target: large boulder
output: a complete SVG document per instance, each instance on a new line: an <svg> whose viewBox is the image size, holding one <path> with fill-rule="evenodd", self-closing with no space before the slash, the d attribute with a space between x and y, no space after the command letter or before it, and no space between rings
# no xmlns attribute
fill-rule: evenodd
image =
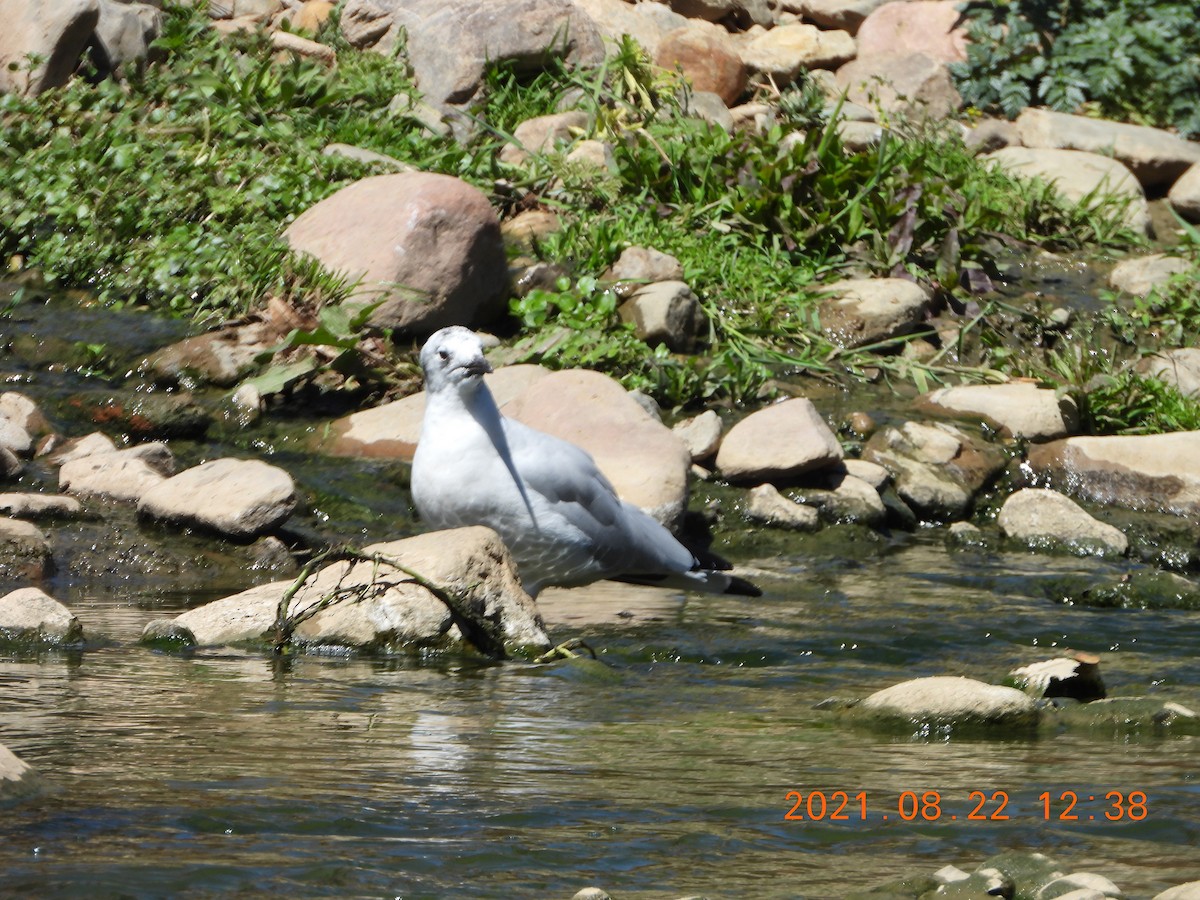
<svg viewBox="0 0 1200 900"><path fill-rule="evenodd" d="M810 400L803 398L793 398L752 413L729 430L721 444L716 461L718 469L725 478L739 483L786 482L806 473L832 466L842 459L843 451L835 435Z"/></svg>
<svg viewBox="0 0 1200 900"><path fill-rule="evenodd" d="M360 593L320 610L298 625L293 640L302 647L348 647L372 652L459 646L463 637L448 606L401 571L387 564L336 562L323 569L294 595L290 605L291 615L305 612L340 588ZM476 527L436 532L364 548L364 554L379 554L413 571L452 595L458 595L474 617L492 622L506 647L543 648L550 644L534 602L522 590L510 555L497 535L489 529ZM149 622L142 637L145 641L174 640L197 646L246 643L257 644L273 641L278 605L292 583L283 581L260 586L194 609L172 619Z"/></svg>
<svg viewBox="0 0 1200 900"><path fill-rule="evenodd" d="M508 287L508 268L498 219L483 192L452 176L427 173L399 173L366 178L344 188L307 210L288 227L284 236L293 250L315 257L325 267L358 282L352 302L357 306L379 302L370 319L373 325L413 333L428 333L450 324L478 324L501 314Z"/></svg>
<svg viewBox="0 0 1200 900"><path fill-rule="evenodd" d="M223 458L190 468L147 489L138 500L138 513L146 517L184 527L194 526L236 539L249 539L268 532L283 522L295 508L297 500L294 482L287 472L261 461Z"/></svg>
<svg viewBox="0 0 1200 900"><path fill-rule="evenodd" d="M1072 500L1064 495L1048 489L1029 488L1017 491L1006 499L997 518L997 524L1006 535L1035 547L1065 548L1077 552L1123 555L1128 550L1128 539L1119 529L1095 519Z"/></svg>
<svg viewBox="0 0 1200 900"><path fill-rule="evenodd" d="M1150 435L1072 437L1030 448L1027 461L1029 471L1038 484L1063 487L1074 494L1093 502L1194 518L1200 514L1200 431Z"/></svg>
<svg viewBox="0 0 1200 900"><path fill-rule="evenodd" d="M910 680L879 691L864 699L855 710L856 714L875 718L882 723L898 721L907 725L1029 727L1035 726L1039 718L1037 708L1029 697L1014 688L992 685L964 677L935 676Z"/></svg>
<svg viewBox="0 0 1200 900"><path fill-rule="evenodd" d="M0 598L0 639L13 643L58 646L77 643L83 640L83 631L78 619L67 607L37 588L29 587L14 591Z"/></svg>
<svg viewBox="0 0 1200 900"><path fill-rule="evenodd" d="M93 36L100 18L100 0L55 0L51 2L36 0L0 0L0 93L15 93L33 95L64 85L72 75Z"/></svg>

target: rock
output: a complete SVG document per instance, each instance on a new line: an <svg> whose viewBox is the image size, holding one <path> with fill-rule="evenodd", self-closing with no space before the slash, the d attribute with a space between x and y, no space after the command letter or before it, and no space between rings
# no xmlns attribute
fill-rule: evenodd
<svg viewBox="0 0 1200 900"><path fill-rule="evenodd" d="M630 299L619 308L618 312L622 321L632 323L637 336L651 346L664 343L672 352L689 353L694 348L697 338L706 325L706 319L698 299L687 284L680 280L649 284L637 290Z"/></svg>
<svg viewBox="0 0 1200 900"><path fill-rule="evenodd" d="M34 770L2 744L0 744L0 803L5 803L37 793L41 790L41 779Z"/></svg>
<svg viewBox="0 0 1200 900"><path fill-rule="evenodd" d="M1047 714L1057 729L1069 729L1103 733L1110 741L1112 736L1148 733L1158 736L1173 734L1200 735L1200 716L1196 711L1181 704L1152 697L1115 697L1082 704L1068 702L1053 706Z"/></svg>
<svg viewBox="0 0 1200 900"><path fill-rule="evenodd" d="M701 91L692 91L684 99L684 111L687 116L700 120L718 128L730 134L734 129L733 118L732 114L722 99L714 93Z"/></svg>
<svg viewBox="0 0 1200 900"><path fill-rule="evenodd" d="M1136 368L1139 372L1173 386L1184 396L1192 398L1200 398L1200 347L1193 347L1162 351L1140 360Z"/></svg>
<svg viewBox="0 0 1200 900"><path fill-rule="evenodd" d="M109 453L118 451L112 440L102 433L94 432L86 436L68 441L62 448L54 452L51 456L51 462L60 466L73 460L99 453Z"/></svg>
<svg viewBox="0 0 1200 900"><path fill-rule="evenodd" d="M1193 881L1170 888L1156 895L1152 900L1200 900L1200 881Z"/></svg>
<svg viewBox="0 0 1200 900"><path fill-rule="evenodd" d="M770 10L768 0L667 0L668 5L675 11L688 18L707 20L711 22L728 21L738 24L745 28L750 22L767 28L775 23Z"/></svg>
<svg viewBox="0 0 1200 900"><path fill-rule="evenodd" d="M678 523L686 508L690 457L682 442L665 426L646 412L613 378L590 370L563 370L535 380L524 391L500 407L503 414L579 446L590 453L603 473L609 478L621 498L640 507L671 528Z"/></svg>
<svg viewBox="0 0 1200 900"><path fill-rule="evenodd" d="M843 455L840 444L811 401L803 398L794 398L756 411L735 425L726 435L717 454L717 467L725 478L738 483L776 482L790 480L799 475L835 464L841 460Z"/></svg>
<svg viewBox="0 0 1200 900"><path fill-rule="evenodd" d="M1183 218L1193 222L1200 221L1200 162L1191 166L1171 187L1168 193L1168 200L1172 209L1176 211Z"/></svg>
<svg viewBox="0 0 1200 900"><path fill-rule="evenodd" d="M328 20L336 4L327 0L308 0L299 6L283 11L283 21L287 22L291 30L315 35Z"/></svg>
<svg viewBox="0 0 1200 900"><path fill-rule="evenodd" d="M23 645L58 646L80 643L83 639L83 630L77 618L68 608L37 588L29 587L14 591L0 598L0 638L6 643L19 643Z"/></svg>
<svg viewBox="0 0 1200 900"><path fill-rule="evenodd" d="M173 383L185 383L197 379L223 387L231 387L257 367L256 357L277 344L281 335L275 330L255 324L229 327L188 338L157 351L143 361L141 367L150 371L160 379Z"/></svg>
<svg viewBox="0 0 1200 900"><path fill-rule="evenodd" d="M78 496L97 496L115 500L136 501L149 489L173 473L174 466L173 457L165 444L151 443L124 450L92 454L70 459L61 466L59 473L59 490Z"/></svg>
<svg viewBox="0 0 1200 900"><path fill-rule="evenodd" d="M986 860L979 868L998 871L1005 880L1018 887L1013 896L1035 898L1039 887L1065 874L1056 862L1042 853L1021 851L1007 851Z"/></svg>
<svg viewBox="0 0 1200 900"><path fill-rule="evenodd" d="M872 11L885 4L889 0L784 0L783 7L799 13L806 19L826 28L847 30L851 35L856 34L861 24Z"/></svg>
<svg viewBox="0 0 1200 900"><path fill-rule="evenodd" d="M656 65L668 70L680 70L687 77L695 91L710 92L718 95L726 106L733 106L745 91L748 81L748 71L732 40L723 28L695 23L668 33L659 42L654 58Z"/></svg>
<svg viewBox="0 0 1200 900"><path fill-rule="evenodd" d="M18 519L0 518L0 579L35 580L43 578L48 570L51 555L51 548L45 535L34 524Z"/></svg>
<svg viewBox="0 0 1200 900"><path fill-rule="evenodd" d="M1075 115L1043 109L1028 108L1022 111L1015 122L1025 147L1081 151L1112 157L1124 164L1145 190L1169 187L1193 165L1200 161L1200 143L1187 141L1165 130Z"/></svg>
<svg viewBox="0 0 1200 900"><path fill-rule="evenodd" d="M891 476L887 469L878 464L859 459L844 459L842 465L846 473L865 482L877 491L883 490L891 481Z"/></svg>
<svg viewBox="0 0 1200 900"><path fill-rule="evenodd" d="M604 274L604 280L619 282L647 283L681 281L684 273L678 258L653 249L634 246L626 248L617 260ZM627 293L631 294L637 287L632 287ZM623 286L618 283L618 291Z"/></svg>
<svg viewBox="0 0 1200 900"><path fill-rule="evenodd" d="M212 414L197 403L189 392L138 391L122 397L110 398L89 411L94 421L121 431L134 442L175 438L202 439L212 422Z"/></svg>
<svg viewBox="0 0 1200 900"><path fill-rule="evenodd" d="M940 121L953 115L962 106L962 101L945 66L925 54L911 53L859 57L839 67L836 74L839 87L846 91L850 101L869 107L877 105L886 112L916 119Z"/></svg>
<svg viewBox="0 0 1200 900"><path fill-rule="evenodd" d="M527 252L531 251L547 236L562 230L562 221L555 211L545 209L524 210L501 224L501 231L506 243L514 245Z"/></svg>
<svg viewBox="0 0 1200 900"><path fill-rule="evenodd" d="M572 896L571 900L612 900L609 894L601 888L595 887L586 887L577 892Z"/></svg>
<svg viewBox="0 0 1200 900"><path fill-rule="evenodd" d="M1159 253L1123 260L1114 267L1108 279L1109 285L1115 289L1141 297L1146 297L1155 289L1167 285L1174 275L1189 272L1192 268L1188 261L1182 258Z"/></svg>
<svg viewBox="0 0 1200 900"><path fill-rule="evenodd" d="M996 522L1004 533L1035 548L1065 548L1073 552L1102 555L1114 554L1123 555L1128 551L1128 540L1119 529L1096 520L1065 495L1046 489L1026 488L1007 497Z"/></svg>
<svg viewBox="0 0 1200 900"><path fill-rule="evenodd" d="M19 457L6 447L0 445L0 477L7 478L13 478L19 475L23 470L24 466Z"/></svg>
<svg viewBox="0 0 1200 900"><path fill-rule="evenodd" d="M713 456L719 447L723 431L723 424L717 413L710 409L694 417L678 422L673 426L672 431L685 445L693 462L701 462Z"/></svg>
<svg viewBox="0 0 1200 900"><path fill-rule="evenodd" d="M586 13L603 36L615 45L625 34L633 37L653 60L660 44L667 33L692 25L692 21L670 9L666 4L658 2L627 3L623 0L575 0L576 6Z"/></svg>
<svg viewBox="0 0 1200 900"><path fill-rule="evenodd" d="M829 295L820 302L819 312L822 330L830 341L845 348L866 346L910 333L924 320L930 301L929 291L914 282L897 278L853 279L836 282L823 288Z"/></svg>
<svg viewBox="0 0 1200 900"><path fill-rule="evenodd" d="M748 491L744 512L746 518L769 526L804 531L815 531L819 526L819 513L817 509L794 502L781 494L772 484L762 484Z"/></svg>
<svg viewBox="0 0 1200 900"><path fill-rule="evenodd" d="M361 601L336 603L299 625L293 640L302 647L334 646L381 652L455 646L463 639L446 605L392 566L338 562L324 568L292 600L291 611L303 611L339 586L349 588L370 584L374 572L376 586ZM428 533L401 541L372 545L362 552L390 557L452 594L459 593L471 610L497 624L507 646L514 648L545 648L550 644L533 601L522 591L511 558L498 536L487 528L478 527ZM201 646L271 641L279 602L292 582L281 581L251 589L189 611L171 620L151 621L143 634L143 641L152 642L178 634Z"/></svg>
<svg viewBox="0 0 1200 900"><path fill-rule="evenodd" d="M130 63L140 63L150 57L152 44L162 33L162 12L152 4L111 0L100 0L99 15L93 45L99 69L104 72L115 73Z"/></svg>
<svg viewBox="0 0 1200 900"><path fill-rule="evenodd" d="M1063 198L1073 203L1110 195L1128 202L1124 215L1124 224L1136 231L1146 234L1150 225L1148 206L1142 188L1132 173L1120 161L1101 155L1066 149L1034 149L1023 147L1008 147L986 156L1012 176L1028 179L1038 178L1053 185Z"/></svg>
<svg viewBox="0 0 1200 900"><path fill-rule="evenodd" d="M1081 872L1064 875L1047 883L1038 891L1038 900L1104 900L1108 898L1120 898L1125 897L1120 888L1107 878L1093 873Z"/></svg>
<svg viewBox="0 0 1200 900"><path fill-rule="evenodd" d="M835 68L855 57L857 50L854 39L848 32L822 30L808 24L794 24L777 26L745 44L742 49L742 59L748 68L768 76L778 84L790 83L803 71L820 68Z"/></svg>
<svg viewBox="0 0 1200 900"><path fill-rule="evenodd" d="M1077 652L1070 656L1041 661L1017 668L1010 672L1006 680L1010 685L1035 697L1066 697L1085 703L1106 698L1106 689L1099 670L1099 657L1093 654Z"/></svg>
<svg viewBox="0 0 1200 900"><path fill-rule="evenodd" d="M893 0L874 9L861 24L856 34L859 54L864 57L891 54L919 53L937 61L949 63L965 61L968 41L964 19L955 0Z"/></svg>
<svg viewBox="0 0 1200 900"><path fill-rule="evenodd" d="M270 35L270 42L273 48L281 51L285 51L314 60L328 67L333 67L336 63L336 51L328 45L285 31L273 31Z"/></svg>
<svg viewBox="0 0 1200 900"><path fill-rule="evenodd" d="M52 495L33 493L0 493L0 514L16 518L32 519L37 518L71 518L79 515L82 509L81 505L76 499L60 495Z"/></svg>
<svg viewBox="0 0 1200 900"><path fill-rule="evenodd" d="M805 487L795 492L796 499L803 504L817 508L823 519L836 524L856 524L872 527L882 526L887 518L887 511L879 492L871 485L843 471L830 470L827 478L828 490Z"/></svg>
<svg viewBox="0 0 1200 900"><path fill-rule="evenodd" d="M1178 432L1154 435L1073 437L1029 448L1027 464L1028 472L1041 484L1052 486L1056 484L1068 485L1072 493L1092 502L1195 518L1200 514L1200 432Z"/></svg>
<svg viewBox="0 0 1200 900"><path fill-rule="evenodd" d="M322 148L321 155L345 158L370 165L378 164L392 170L402 172L416 172L418 168L395 157L367 149L348 144L335 142L329 144ZM306 6L325 2L325 0L312 0Z"/></svg>
<svg viewBox="0 0 1200 900"><path fill-rule="evenodd" d="M32 436L20 425L6 418L0 417L0 448L4 448L15 456L23 456L28 457L32 452L34 444Z"/></svg>
<svg viewBox="0 0 1200 900"><path fill-rule="evenodd" d="M138 500L139 515L184 527L194 526L237 539L246 539L268 532L286 520L295 508L297 501L294 482L285 471L258 460L243 460L227 458L212 461L188 469L147 489Z"/></svg>
<svg viewBox="0 0 1200 900"><path fill-rule="evenodd" d="M574 166L576 174L618 174L619 168L614 155L612 145L607 142L593 139L579 140L565 157L565 162Z"/></svg>
<svg viewBox="0 0 1200 900"><path fill-rule="evenodd" d="M967 130L964 136L964 142L969 149L981 154L991 153L1009 146L1017 146L1021 144L1020 136L1014 124L1006 120L986 118L981 120Z"/></svg>
<svg viewBox="0 0 1200 900"><path fill-rule="evenodd" d="M360 281L351 304L357 308L379 301L370 318L371 325L413 333L428 332L450 324L479 323L502 313L508 283L507 264L498 220L483 192L452 176L426 173L402 173L369 177L346 187L307 210L292 223L283 235L294 251L314 256L327 268Z"/></svg>
<svg viewBox="0 0 1200 900"><path fill-rule="evenodd" d="M530 155L554 151L557 145L574 141L578 133L586 130L588 123L588 114L578 110L564 112L534 117L523 121L516 126L513 133L516 144L507 144L501 149L500 160L511 165L519 165L527 161Z"/></svg>
<svg viewBox="0 0 1200 900"><path fill-rule="evenodd" d="M1005 384L983 385L963 385L938 389L918 399L917 408L925 411L980 415L997 426L1002 436L1042 441L1063 437L1077 430L1079 426L1078 408L1070 395L1060 395L1054 390L1041 388L1031 382L1011 382Z"/></svg>
<svg viewBox="0 0 1200 900"><path fill-rule="evenodd" d="M51 430L47 420L33 400L17 392L9 391L0 394L0 420L6 420L22 429L29 434L34 436L46 433Z"/></svg>
<svg viewBox="0 0 1200 900"><path fill-rule="evenodd" d="M1038 712L1032 700L1014 688L991 685L965 677L935 676L907 681L879 691L863 700L856 709L863 713L882 719L897 719L910 724L926 724L936 726L962 726L981 725L1011 728L1032 727L1038 722Z"/></svg>
<svg viewBox="0 0 1200 900"><path fill-rule="evenodd" d="M14 93L32 96L66 84L70 79L94 34L100 18L100 0L56 0L53 4L31 0L0 0L0 19L4 24L0 37L0 93ZM39 61L31 65L31 56Z"/></svg>

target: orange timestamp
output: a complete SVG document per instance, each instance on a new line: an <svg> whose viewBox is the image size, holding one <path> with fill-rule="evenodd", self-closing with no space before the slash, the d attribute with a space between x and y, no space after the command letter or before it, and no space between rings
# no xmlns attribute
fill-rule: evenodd
<svg viewBox="0 0 1200 900"><path fill-rule="evenodd" d="M901 821L909 822L980 821L1004 821L1023 816L1041 817L1044 821L1142 821L1149 816L1149 798L1145 791L1140 790L1082 794L1071 789L1058 792L1044 791L1038 794L1032 809L1022 809L1012 803L1009 793L1003 790L969 790L965 799L943 796L942 792L934 790L917 791L906 790L880 803L874 799L869 804L867 791L852 793L842 790L805 792L794 790L786 792L785 800L788 806L783 818L788 821L832 822Z"/></svg>

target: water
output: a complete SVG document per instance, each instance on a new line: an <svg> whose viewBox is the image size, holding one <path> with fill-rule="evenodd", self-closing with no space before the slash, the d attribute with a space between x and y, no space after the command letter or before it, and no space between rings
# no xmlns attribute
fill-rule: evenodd
<svg viewBox="0 0 1200 900"><path fill-rule="evenodd" d="M0 655L0 741L42 772L52 791L0 813L0 896L61 897L287 896L355 898L564 897L595 883L622 900L665 900L693 894L730 898L832 897L952 863L967 869L1004 850L1041 850L1068 870L1096 870L1136 898L1200 877L1200 737L1144 730L1043 731L1035 735L879 734L846 725L815 705L829 697L857 697L919 675L960 674L995 682L1013 667L1075 648L1098 652L1110 694L1170 698L1200 709L1196 611L1092 609L1055 603L1046 584L1060 574L1119 573L1136 564L1007 553L949 553L934 531L816 548L804 535L736 535L724 552L756 569L767 594L757 601L614 589L547 595L545 607L555 639L584 637L601 662L488 664L465 657L409 659L288 658L221 650L174 657L138 646L143 624L273 576L247 571L236 547L137 525L126 510L97 506L98 520L48 524L58 568L45 587L79 614L91 640L86 651ZM380 463L313 459L294 438L264 432L218 436L207 448L176 447L181 456L254 445L297 477L309 502L296 519L366 541L410 532L403 472ZM7 359L14 385L55 406L60 428L82 434L68 399L96 387L68 371ZM841 820L787 821L791 791L847 802ZM157 337L101 317L71 326L110 341ZM1112 792L1147 794L1144 819L1108 821ZM33 466L21 487L52 489L53 473ZM26 333L50 327L41 307L23 308ZM1078 794L1077 821L1059 820L1066 791Z"/></svg>

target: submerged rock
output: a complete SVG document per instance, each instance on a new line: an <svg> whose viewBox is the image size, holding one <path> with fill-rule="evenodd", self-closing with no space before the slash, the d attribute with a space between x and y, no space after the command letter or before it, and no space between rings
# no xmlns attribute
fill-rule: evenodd
<svg viewBox="0 0 1200 900"><path fill-rule="evenodd" d="M1069 498L1052 490L1031 488L1017 491L1006 499L997 519L998 525L1005 534L1034 548L1064 549L1075 553L1124 555L1128 549L1128 539L1119 529L1095 519Z"/></svg>
<svg viewBox="0 0 1200 900"><path fill-rule="evenodd" d="M947 676L934 676L910 680L876 692L848 711L854 719L886 727L919 725L932 728L987 726L1010 728L1032 727L1038 723L1039 713L1032 700L1014 688L992 685L965 677Z"/></svg>
<svg viewBox="0 0 1200 900"><path fill-rule="evenodd" d="M40 777L32 768L2 744L0 744L0 803L29 796L40 791L42 786Z"/></svg>
<svg viewBox="0 0 1200 900"><path fill-rule="evenodd" d="M1117 736L1136 734L1177 734L1200 735L1200 714L1187 705L1159 698L1139 697L1111 697L1083 704L1067 700L1058 701L1044 712L1045 722L1054 726L1100 732Z"/></svg>
<svg viewBox="0 0 1200 900"><path fill-rule="evenodd" d="M0 640L6 643L37 646L59 646L79 643L83 638L83 631L78 619L67 607L37 588L30 587L14 591L0 598Z"/></svg>
<svg viewBox="0 0 1200 900"><path fill-rule="evenodd" d="M180 526L195 526L238 539L251 538L267 532L281 524L294 510L297 500L294 482L286 471L258 460L244 460L227 458L204 463L151 486L141 496L138 503L138 514Z"/></svg>

